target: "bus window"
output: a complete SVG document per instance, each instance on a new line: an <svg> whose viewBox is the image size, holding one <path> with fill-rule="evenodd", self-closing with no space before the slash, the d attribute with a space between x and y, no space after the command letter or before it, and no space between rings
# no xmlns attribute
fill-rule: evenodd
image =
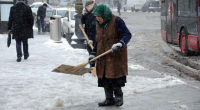
<svg viewBox="0 0 200 110"><path fill-rule="evenodd" d="M189 3L190 7L190 15L188 16L195 16L196 18L197 14L197 0L190 0L190 5Z"/></svg>
<svg viewBox="0 0 200 110"><path fill-rule="evenodd" d="M162 1L161 6L162 7L161 10L161 16L166 16L166 5L165 1Z"/></svg>
<svg viewBox="0 0 200 110"><path fill-rule="evenodd" d="M178 16L188 16L189 14L189 1L191 0L178 0ZM192 0L192 1L193 1L194 0Z"/></svg>

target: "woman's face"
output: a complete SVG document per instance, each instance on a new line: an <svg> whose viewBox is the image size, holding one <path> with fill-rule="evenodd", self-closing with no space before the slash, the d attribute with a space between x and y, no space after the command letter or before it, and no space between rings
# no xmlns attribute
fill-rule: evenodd
<svg viewBox="0 0 200 110"><path fill-rule="evenodd" d="M99 22L101 25L103 22L104 21L102 17L96 16L96 18Z"/></svg>

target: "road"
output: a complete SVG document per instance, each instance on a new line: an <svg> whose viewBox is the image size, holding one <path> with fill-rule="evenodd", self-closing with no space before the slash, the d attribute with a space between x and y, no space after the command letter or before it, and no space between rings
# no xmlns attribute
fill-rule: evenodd
<svg viewBox="0 0 200 110"><path fill-rule="evenodd" d="M129 70L129 75L133 76L139 76L151 78L159 78L160 76L151 72L154 71L168 75L173 76L180 79L185 82L185 85L175 86L171 88L167 88L149 91L149 92L142 93L126 96L124 100L125 104L121 107L118 108L114 107L108 107L102 108L97 106L97 102L82 106L84 105L72 107L67 108L67 110L123 110L199 110L200 104L200 95L199 97L200 89L200 82L190 75L194 75L196 73L187 74L191 72L196 72L198 75L200 70L192 68L184 63L183 62L196 61L193 63L198 65L199 56L183 57L179 54L177 47L172 47L168 45L162 40L160 32L160 13L147 13L137 12L139 13L131 12L122 12L122 15L120 16L125 22L132 34L132 40L129 42L128 47L129 64L139 64L143 66L149 70L147 71L135 71ZM112 12L116 15L119 13Z"/></svg>

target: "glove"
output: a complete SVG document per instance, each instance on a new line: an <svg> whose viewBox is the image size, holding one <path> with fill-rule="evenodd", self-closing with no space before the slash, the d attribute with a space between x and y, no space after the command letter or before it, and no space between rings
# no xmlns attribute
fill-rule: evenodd
<svg viewBox="0 0 200 110"><path fill-rule="evenodd" d="M82 15L86 15L87 13L87 11L86 10L82 10Z"/></svg>
<svg viewBox="0 0 200 110"><path fill-rule="evenodd" d="M117 52L118 49L122 47L122 44L120 43L115 43L117 44L113 44L113 46L111 48L113 53Z"/></svg>
<svg viewBox="0 0 200 110"><path fill-rule="evenodd" d="M91 60L96 57L94 55L90 55L88 59L89 64L91 65L95 63L95 61L90 62L90 60Z"/></svg>
<svg viewBox="0 0 200 110"><path fill-rule="evenodd" d="M93 46L93 42L94 41L90 40L89 39L88 44L92 44Z"/></svg>

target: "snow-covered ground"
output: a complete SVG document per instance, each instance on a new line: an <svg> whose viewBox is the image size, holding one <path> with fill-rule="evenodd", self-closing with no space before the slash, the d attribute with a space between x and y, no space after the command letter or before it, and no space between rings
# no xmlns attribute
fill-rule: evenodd
<svg viewBox="0 0 200 110"><path fill-rule="evenodd" d="M54 108L58 106L68 107L70 106L83 105L101 100L105 98L103 89L97 87L97 78L87 72L84 76L80 76L58 73L52 73L51 70L61 64L73 65L77 65L83 63L87 61L88 55L87 51L82 49L72 49L65 39L62 39L62 43L56 43L50 39L49 33L39 35L35 32L35 38L29 40L29 50L30 56L27 60L23 60L20 62L16 62L16 51L15 42L13 39L10 47L8 49L6 42L7 38L7 34L0 35L0 52L1 50L0 59L0 110L41 110ZM161 78L150 78L138 76L133 76L134 71L139 71L148 70L140 65L134 64L129 63L129 68L130 72L127 78L128 83L126 85L123 89L125 96L137 94L138 93L150 91L150 90L166 88L178 85L185 84L182 81L172 76L167 76L162 73L153 72L156 74L161 74L164 76Z"/></svg>

